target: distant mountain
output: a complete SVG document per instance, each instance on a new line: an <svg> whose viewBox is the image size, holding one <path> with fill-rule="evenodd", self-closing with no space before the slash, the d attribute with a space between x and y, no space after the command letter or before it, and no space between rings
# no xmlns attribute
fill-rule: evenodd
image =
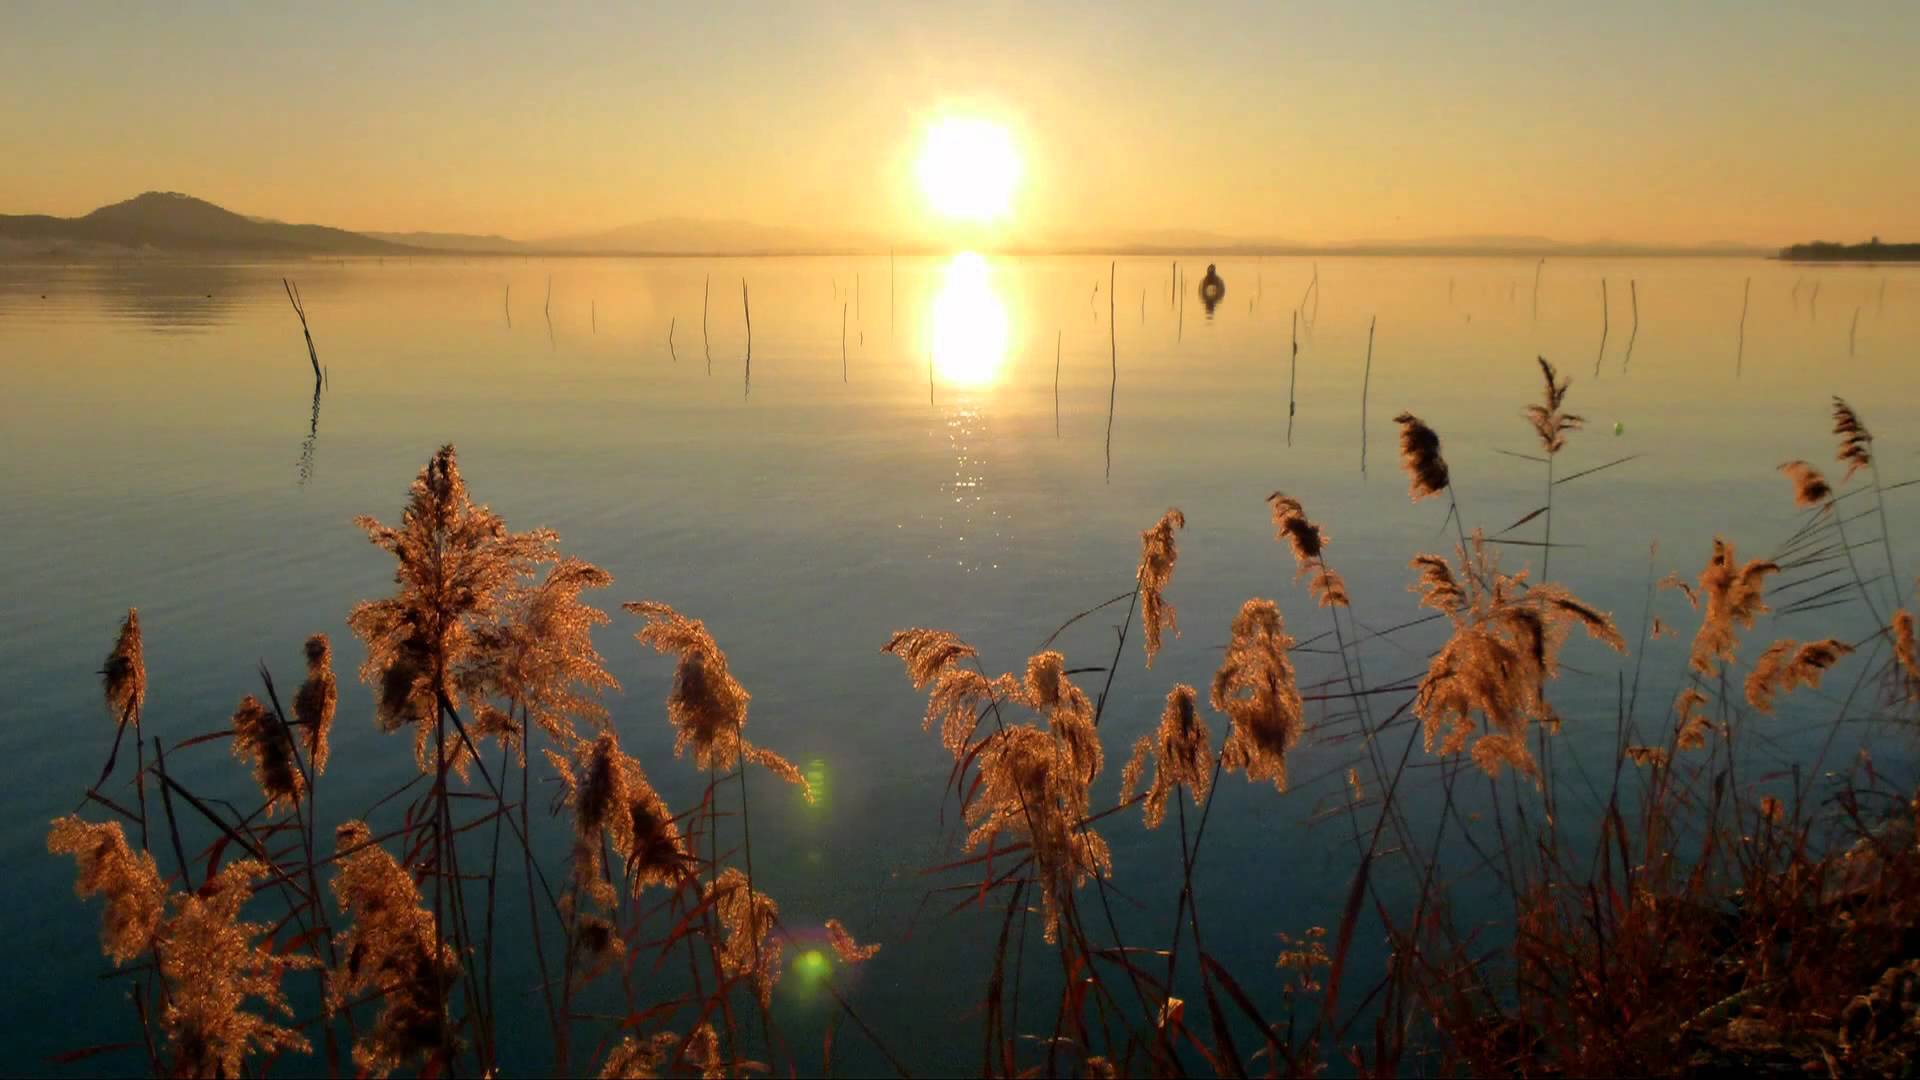
<svg viewBox="0 0 1920 1080"><path fill-rule="evenodd" d="M392 243L420 249L436 251L474 253L522 253L528 250L525 244L502 236L491 234L481 235L457 233L423 232L387 232L367 231L361 235Z"/></svg>
<svg viewBox="0 0 1920 1080"><path fill-rule="evenodd" d="M217 252L254 253L397 254L411 250L400 244L328 226L287 224L240 215L200 199L177 193L148 192L126 201L102 207L80 218L62 218L44 215L0 215L0 243L25 251L122 250L203 253Z"/></svg>

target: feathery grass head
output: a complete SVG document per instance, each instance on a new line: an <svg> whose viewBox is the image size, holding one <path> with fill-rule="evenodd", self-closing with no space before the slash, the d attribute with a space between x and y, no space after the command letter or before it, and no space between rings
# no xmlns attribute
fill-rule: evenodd
<svg viewBox="0 0 1920 1080"><path fill-rule="evenodd" d="M367 646L367 657L360 670L362 680L379 688L376 720L386 732L414 726L416 764L425 772L435 771L439 756L463 769L465 744L450 734L444 747L433 746L440 700L457 701L456 672L471 660L474 628L492 621L516 584L531 576L536 563L552 560L555 535L547 529L513 534L496 514L472 502L458 469L454 449L449 444L436 453L413 482L400 526L391 528L366 515L355 520L374 544L394 554L396 591L392 596L355 605L349 616L349 625Z"/></svg>
<svg viewBox="0 0 1920 1080"><path fill-rule="evenodd" d="M1871 466L1873 436L1851 407L1840 397L1834 395L1832 413L1834 421L1833 432L1840 440L1836 455L1836 460L1848 465L1843 478L1843 483L1857 471Z"/></svg>
<svg viewBox="0 0 1920 1080"><path fill-rule="evenodd" d="M233 741L232 752L236 758L252 760L255 781L267 799L266 809L269 815L280 809L293 809L303 796L305 788L304 778L295 757L295 748L289 733L278 717L250 694L242 699L232 718Z"/></svg>
<svg viewBox="0 0 1920 1080"><path fill-rule="evenodd" d="M1213 760L1209 731L1196 706L1197 691L1185 684L1177 684L1170 692L1157 730L1138 739L1123 774L1121 802L1127 802L1138 788L1150 755L1154 763L1154 777L1143 798L1143 814L1146 828L1156 829L1164 820L1168 799L1178 785L1184 785L1197 805L1203 805L1211 785Z"/></svg>
<svg viewBox="0 0 1920 1080"><path fill-rule="evenodd" d="M324 634L314 634L305 641L306 676L294 699L293 710L296 724L303 730L308 757L308 768L315 777L323 773L330 755L329 736L337 705L337 681L331 666L331 650L329 638Z"/></svg>
<svg viewBox="0 0 1920 1080"><path fill-rule="evenodd" d="M241 861L230 863L194 893L175 894L176 909L158 933L160 970L170 989L161 1023L172 1055L172 1076L243 1076L245 1059L253 1053L306 1053L311 1049L306 1037L242 1007L251 999L258 999L266 1014L294 1015L280 985L285 972L319 966L317 958L297 953L275 954L269 924L240 921L240 911L252 894L252 883L270 874L264 863Z"/></svg>
<svg viewBox="0 0 1920 1080"><path fill-rule="evenodd" d="M1907 699L1920 698L1920 645L1916 641L1915 617L1909 610L1899 609L1892 614L1891 623L1895 657L1898 668L1902 675L1903 697Z"/></svg>
<svg viewBox="0 0 1920 1080"><path fill-rule="evenodd" d="M1102 770L1104 762L1103 751L1094 722L1094 708L1087 696L1066 676L1064 655L1050 650L1035 655L1029 659L1021 701L1047 718L1051 734L1066 747L1076 772L1090 782Z"/></svg>
<svg viewBox="0 0 1920 1080"><path fill-rule="evenodd" d="M116 722L130 721L137 726L146 693L146 672L143 656L142 638L136 609L130 608L122 624L114 647L104 661L101 671L105 702L110 715Z"/></svg>
<svg viewBox="0 0 1920 1080"><path fill-rule="evenodd" d="M1758 558L1739 566L1733 545L1716 536L1710 561L1699 576L1699 595L1705 599L1705 612L1690 653L1690 666L1702 675L1712 675L1717 662L1733 663L1737 644L1735 627L1751 629L1757 616L1768 611L1762 592L1765 578L1781 569L1776 563Z"/></svg>
<svg viewBox="0 0 1920 1080"><path fill-rule="evenodd" d="M882 949L878 944L860 945L837 918L829 918L825 925L831 946L841 962L849 965L861 963L872 958Z"/></svg>
<svg viewBox="0 0 1920 1080"><path fill-rule="evenodd" d="M1676 718L1675 748L1679 750L1695 750L1705 748L1707 736L1711 729L1711 724L1705 712L1705 707L1709 700L1703 692L1696 688L1688 687L1677 696L1674 707Z"/></svg>
<svg viewBox="0 0 1920 1080"><path fill-rule="evenodd" d="M459 976L460 966L452 950L439 941L433 913L422 908L419 891L411 876L376 842L363 821L349 821L336 829L336 856L339 868L331 889L349 925L335 937L342 961L329 977L328 1000L334 1010L364 995L380 998L383 1004L371 1027L361 1029L351 1055L355 1065L371 1075L384 1076L407 1063L424 1061L453 1039L444 988Z"/></svg>
<svg viewBox="0 0 1920 1080"><path fill-rule="evenodd" d="M1229 717L1229 732L1221 752L1222 768L1244 772L1250 782L1270 780L1277 791L1285 792L1287 779L1286 755L1298 741L1303 728L1303 706L1288 653L1295 641L1286 632L1281 614L1273 601L1256 598L1247 600L1233 621L1224 660L1212 679L1210 699L1213 708Z"/></svg>
<svg viewBox="0 0 1920 1080"><path fill-rule="evenodd" d="M1410 498L1416 502L1426 497L1439 494L1449 486L1449 470L1440 452L1440 439L1434 431L1410 412L1403 412L1394 418L1400 429L1401 462L1410 479Z"/></svg>
<svg viewBox="0 0 1920 1080"><path fill-rule="evenodd" d="M977 656L975 650L949 631L917 628L896 632L881 651L900 657L916 690L931 684L922 730L930 730L938 723L942 743L959 761L976 745L973 737L983 713L1002 700L1020 701L1026 691L1020 682L1005 674L991 679L974 668L963 666L962 661Z"/></svg>
<svg viewBox="0 0 1920 1080"><path fill-rule="evenodd" d="M782 974L783 943L772 937L779 911L777 903L765 894L751 889L747 877L738 868L728 867L708 886L704 894L725 933L718 951L722 973L729 979L746 978L763 1008L770 1004L772 991Z"/></svg>
<svg viewBox="0 0 1920 1080"><path fill-rule="evenodd" d="M618 687L592 642L591 630L610 621L606 613L579 600L583 590L607 588L614 579L598 567L573 557L560 558L537 585L514 584L491 622L474 627L470 657L460 673L460 684L470 692L494 696L521 708L556 744L567 745L577 737L575 720L602 727L608 714L598 695Z"/></svg>
<svg viewBox="0 0 1920 1080"><path fill-rule="evenodd" d="M948 667L957 665L959 660L975 656L977 651L949 631L926 628L912 628L894 633L882 651L900 658L904 663L913 688L920 689Z"/></svg>
<svg viewBox="0 0 1920 1080"><path fill-rule="evenodd" d="M72 855L77 861L76 895L83 898L100 893L106 900L100 935L103 954L122 965L148 949L163 911L166 891L151 854L132 851L118 822L90 823L71 815L53 820L46 840L48 853Z"/></svg>
<svg viewBox="0 0 1920 1080"><path fill-rule="evenodd" d="M1303 576L1310 576L1309 589L1320 607L1350 606L1344 580L1326 565L1323 553L1329 538L1322 529L1307 518L1300 501L1277 490L1268 497L1277 539L1290 545L1296 564L1296 581Z"/></svg>
<svg viewBox="0 0 1920 1080"><path fill-rule="evenodd" d="M1475 735L1472 758L1489 775L1511 766L1538 782L1540 776L1525 739L1530 722L1557 729L1559 717L1544 699L1544 684L1558 674L1558 655L1568 631L1577 625L1594 639L1621 653L1627 646L1609 617L1552 582L1525 586L1525 574L1503 575L1494 554L1477 531L1466 548L1460 549L1458 574L1437 556L1423 555L1411 563L1421 574L1415 587L1426 592L1422 604L1447 613L1454 625L1453 634L1432 659L1414 699L1413 712L1422 720L1427 748L1447 755L1465 750Z"/></svg>
<svg viewBox="0 0 1920 1080"><path fill-rule="evenodd" d="M1141 534L1141 556L1137 571L1137 582L1140 594L1147 663L1149 667L1160 648L1164 629L1171 628L1178 635L1176 612L1173 606L1164 600L1163 591L1170 582L1178 557L1174 533L1185 526L1184 514L1176 508L1170 508L1154 526Z"/></svg>
<svg viewBox="0 0 1920 1080"><path fill-rule="evenodd" d="M669 720L676 729L675 757L692 747L696 764L703 769L729 770L743 758L767 769L782 779L801 787L803 795L811 802L811 790L799 770L779 755L748 743L742 735L751 695L731 676L726 657L700 620L688 618L664 603L647 601L624 604L624 609L647 620L634 637L662 654L677 653L678 663L667 703Z"/></svg>
<svg viewBox="0 0 1920 1080"><path fill-rule="evenodd" d="M605 973L626 956L626 944L610 920L595 914L582 913L575 920L571 945L575 986L583 986Z"/></svg>
<svg viewBox="0 0 1920 1080"><path fill-rule="evenodd" d="M1089 779L1068 741L1024 723L995 731L982 740L975 755L979 776L965 803L965 814L972 827L965 845L970 852L1000 834L1029 842L1043 900L1045 941L1055 942L1061 914L1069 903L1072 890L1093 874L1110 875L1112 863L1108 845L1098 833L1084 825L1090 804Z"/></svg>
<svg viewBox="0 0 1920 1080"><path fill-rule="evenodd" d="M592 857L587 867L576 865L576 873L586 870L597 875L600 839L603 834L623 861L631 893L636 896L649 885L674 885L686 879L692 860L666 803L652 786L638 762L620 750L614 732L608 728L592 740L578 741L572 761L549 751L548 756L564 786L562 802L574 810L575 838ZM611 894L597 897L611 907Z"/></svg>
<svg viewBox="0 0 1920 1080"><path fill-rule="evenodd" d="M1819 471L1803 460L1795 459L1779 465L1779 470L1786 475L1794 490L1795 504L1797 508L1808 508L1822 505L1831 497L1832 491L1824 477Z"/></svg>
<svg viewBox="0 0 1920 1080"><path fill-rule="evenodd" d="M1583 428L1584 417L1561 412L1561 408L1570 384L1570 378L1558 379L1555 367L1543 357L1536 357L1544 378L1545 388L1542 403L1527 406L1526 415L1540 440L1543 449L1550 457L1564 448L1566 433Z"/></svg>
<svg viewBox="0 0 1920 1080"><path fill-rule="evenodd" d="M1764 713L1772 713L1775 692L1790 692L1802 684L1818 689L1822 673L1853 649L1835 638L1800 645L1790 639L1777 640L1757 659L1745 683L1746 698L1753 707Z"/></svg>

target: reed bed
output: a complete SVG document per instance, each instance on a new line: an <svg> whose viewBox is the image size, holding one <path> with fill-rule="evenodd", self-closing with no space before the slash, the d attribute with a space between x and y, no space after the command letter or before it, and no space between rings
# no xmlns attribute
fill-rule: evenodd
<svg viewBox="0 0 1920 1080"><path fill-rule="evenodd" d="M1225 644L1208 685L1153 685L1158 717L1109 708L1117 678L1144 679L1174 636L1185 514L1172 507L1142 532L1131 584L1065 623L1021 664L996 672L974 645L931 624L874 643L901 662L950 777L929 799L965 825L947 862L925 868L929 900L976 937L978 1009L952 1022L984 1075L1661 1074L1715 1070L1907 1073L1920 1046L1920 858L1917 780L1832 751L1843 731L1920 720L1920 666L1910 589L1898 575L1874 435L1846 401L1831 407L1837 482L1803 459L1782 465L1801 523L1764 558L1717 539L1698 573L1653 582L1637 633L1548 575L1554 488L1619 463L1553 475L1581 419L1565 410L1570 383L1541 357L1542 397L1523 412L1547 472L1540 576L1503 564L1504 549L1536 547L1467 527L1438 432L1409 411L1396 417L1411 500L1443 500L1454 543L1411 555L1402 610L1362 616L1330 558L1334 537L1285 492L1247 500L1294 562L1297 592L1261 589L1207 633ZM753 859L750 790L767 782L813 797L775 722L748 726L752 696L701 619L654 600L620 605L638 647L672 669L665 700L616 719L595 632L615 618L586 599L614 582L543 529L520 532L471 497L451 445L421 468L396 523L355 522L394 562L393 591L350 610L377 728L410 744L412 778L355 816L319 811L330 768L339 697L332 642L309 636L290 708L265 664L223 728L146 713L145 625L129 610L101 669L105 766L74 812L49 824L48 852L74 860L76 897L99 908L101 954L130 1001L128 1039L65 1056L100 1068L174 1075L501 1073L512 1033L545 1028L547 1073L610 1076L831 1072L837 1026L903 1076L912 1065L835 974L889 963L889 943L829 919L831 1024L818 1054L783 1033L773 1006L798 937ZM1202 858L1222 789L1238 775L1258 801L1342 828L1352 847L1337 911L1275 911L1265 980L1209 945ZM1564 762L1565 725L1594 722L1562 686L1563 672L1604 667L1618 690L1609 761ZM169 768L226 745L256 790L241 804L196 791ZM1640 700L1650 640L1684 634L1694 624L1673 703ZM1070 626L1126 603L1113 653L1078 665L1055 645ZM1815 618L1758 650L1762 620L1843 605L1873 628L1863 637L1823 634ZM1117 867L1111 835L1132 828L1167 837L1156 873ZM1825 733L1812 761L1772 762L1776 721ZM692 803L671 807L651 778L679 767L704 784ZM1115 725L1133 737L1115 801L1100 782ZM629 750L637 725L666 722L674 748L644 762ZM533 952L531 986L506 979L495 955L509 946ZM1868 576L1856 554L1878 547L1888 574ZM552 794L536 830L534 785Z"/></svg>

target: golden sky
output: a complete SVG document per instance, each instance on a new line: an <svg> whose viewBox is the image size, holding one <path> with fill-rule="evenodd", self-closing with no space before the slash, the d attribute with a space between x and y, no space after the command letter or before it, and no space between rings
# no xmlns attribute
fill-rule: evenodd
<svg viewBox="0 0 1920 1080"><path fill-rule="evenodd" d="M494 232L525 239L585 232L667 216L852 230L909 241L940 233L913 170L919 138L943 115L982 116L1008 127L1022 162L1009 230L1024 236L1132 236L1168 228L1308 243L1482 235L1543 235L1565 240L1782 243L1808 238L1920 237L1920 63L1920 3L1773 5L1738 3L1445 6L1425 4L1028 4L630 5L425 10L393 4L307 10L200 4L132 8L12 2L0 33L0 211L74 214L151 189L186 191L243 212L362 229Z"/></svg>

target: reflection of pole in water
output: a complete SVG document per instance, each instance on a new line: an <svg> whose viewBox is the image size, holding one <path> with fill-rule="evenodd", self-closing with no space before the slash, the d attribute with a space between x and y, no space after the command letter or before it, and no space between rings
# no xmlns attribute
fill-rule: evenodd
<svg viewBox="0 0 1920 1080"><path fill-rule="evenodd" d="M308 436L303 440L298 468L298 483L303 488L311 478L314 472L317 447L317 428L321 397L321 383L316 381L312 402Z"/></svg>

